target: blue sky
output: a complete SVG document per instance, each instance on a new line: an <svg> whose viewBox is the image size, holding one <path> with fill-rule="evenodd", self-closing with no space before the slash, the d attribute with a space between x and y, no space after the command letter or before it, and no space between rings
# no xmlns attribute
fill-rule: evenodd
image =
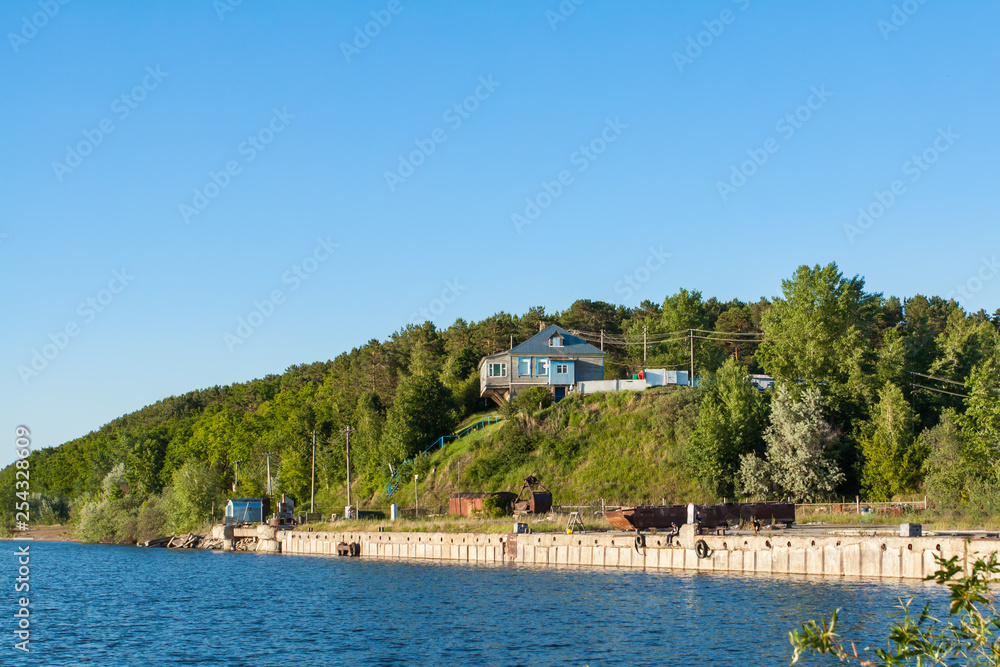
<svg viewBox="0 0 1000 667"><path fill-rule="evenodd" d="M4 313L0 398L9 447L0 448L0 466L13 459L14 426L31 427L35 448L56 445L166 396L280 372L290 365L329 359L372 338L384 338L426 309L439 326L539 304L556 311L583 297L636 306L688 287L723 299L774 296L798 265L837 262L846 274L864 274L869 290L906 297L918 293L956 297L970 311L1000 307L1000 280L987 279L1000 248L996 225L996 174L1000 4L983 2L766 3L750 0L695 3L451 2L264 3L251 0L98 3L10 0L0 5L0 74L5 94L0 142L0 259ZM651 274L642 270L651 253L670 256ZM622 288L627 274L643 279L637 290Z"/></svg>

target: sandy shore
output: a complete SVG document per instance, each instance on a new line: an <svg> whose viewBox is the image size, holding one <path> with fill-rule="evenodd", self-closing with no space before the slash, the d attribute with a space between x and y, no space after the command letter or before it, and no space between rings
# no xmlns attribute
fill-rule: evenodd
<svg viewBox="0 0 1000 667"><path fill-rule="evenodd" d="M57 525L39 526L26 531L17 533L18 537L29 537L36 541L55 541L80 542L80 540L74 537L70 528L62 525L56 524ZM0 540L9 540L13 538L0 537Z"/></svg>

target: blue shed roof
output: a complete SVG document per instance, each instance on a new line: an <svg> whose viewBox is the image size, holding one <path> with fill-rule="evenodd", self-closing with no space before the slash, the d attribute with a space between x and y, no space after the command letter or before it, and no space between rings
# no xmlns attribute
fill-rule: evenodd
<svg viewBox="0 0 1000 667"><path fill-rule="evenodd" d="M550 325L537 334L511 349L510 354L551 355L561 356L566 355L591 355L602 356L606 355L601 350L557 325ZM549 347L549 339L556 333L560 334L564 339L562 347Z"/></svg>

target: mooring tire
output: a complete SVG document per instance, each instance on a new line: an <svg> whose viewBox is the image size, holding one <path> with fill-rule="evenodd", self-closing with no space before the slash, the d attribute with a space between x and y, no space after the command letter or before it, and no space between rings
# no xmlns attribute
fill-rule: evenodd
<svg viewBox="0 0 1000 667"><path fill-rule="evenodd" d="M710 550L707 544L704 540L698 540L695 544L696 555L700 559L708 558Z"/></svg>

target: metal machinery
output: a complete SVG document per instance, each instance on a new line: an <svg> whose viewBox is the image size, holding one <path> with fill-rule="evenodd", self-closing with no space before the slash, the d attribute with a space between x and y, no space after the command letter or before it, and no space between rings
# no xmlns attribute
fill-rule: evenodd
<svg viewBox="0 0 1000 667"><path fill-rule="evenodd" d="M295 523L294 516L294 501L283 493L281 498L278 502L275 514L270 520L269 524L273 526L292 525Z"/></svg>
<svg viewBox="0 0 1000 667"><path fill-rule="evenodd" d="M547 514L552 508L552 494L533 476L528 476L524 481L522 488L513 504L515 516L527 514Z"/></svg>

